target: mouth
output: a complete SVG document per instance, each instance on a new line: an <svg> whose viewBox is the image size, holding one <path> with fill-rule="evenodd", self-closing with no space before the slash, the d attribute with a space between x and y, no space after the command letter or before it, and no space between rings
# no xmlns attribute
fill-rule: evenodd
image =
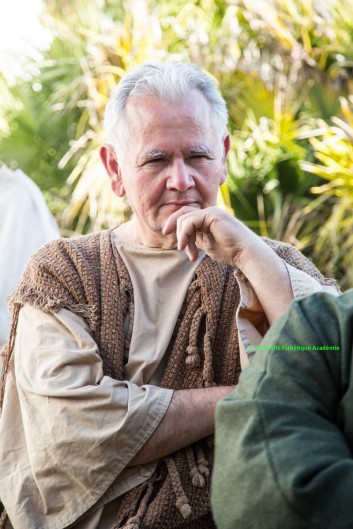
<svg viewBox="0 0 353 529"><path fill-rule="evenodd" d="M169 206L179 208L186 206L195 207L199 208L200 207L198 203L197 202L189 201L172 201L165 204L163 205L165 206Z"/></svg>

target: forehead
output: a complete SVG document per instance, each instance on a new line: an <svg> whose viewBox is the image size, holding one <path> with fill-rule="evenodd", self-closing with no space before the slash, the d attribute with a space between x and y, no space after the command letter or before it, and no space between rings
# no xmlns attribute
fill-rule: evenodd
<svg viewBox="0 0 353 529"><path fill-rule="evenodd" d="M186 95L177 101L165 101L154 95L142 96L131 96L127 103L125 117L129 130L135 136L149 138L152 133L162 135L169 131L178 131L183 130L187 133L209 133L211 128L211 110L210 105L201 92L197 90L192 90Z"/></svg>

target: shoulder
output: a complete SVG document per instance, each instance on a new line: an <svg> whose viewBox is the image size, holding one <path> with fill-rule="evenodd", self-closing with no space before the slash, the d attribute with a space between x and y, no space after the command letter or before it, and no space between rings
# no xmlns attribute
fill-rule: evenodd
<svg viewBox="0 0 353 529"><path fill-rule="evenodd" d="M9 301L11 306L20 305L27 303L45 312L56 312L60 309L65 308L86 319L91 329L95 329L97 317L97 302L100 298L102 283L111 277L114 279L114 267L110 266L114 258L109 230L96 234L67 239L62 238L51 242L43 246L32 256L16 289Z"/></svg>
<svg viewBox="0 0 353 529"><path fill-rule="evenodd" d="M14 197L16 200L16 208L32 205L38 202L44 201L40 190L36 183L19 169L13 171L7 167L4 166L0 168L0 177L1 199L2 207L12 208L14 203Z"/></svg>
<svg viewBox="0 0 353 529"><path fill-rule="evenodd" d="M326 278L322 275L313 262L292 245L275 240L263 237L264 242L274 250L278 256L282 258L285 262L298 269L304 272L318 281L321 285L334 287L338 290L337 284L335 280L330 278Z"/></svg>
<svg viewBox="0 0 353 529"><path fill-rule="evenodd" d="M114 258L111 246L110 232L105 231L95 234L67 239L61 238L52 241L44 245L32 255L16 291L29 290L39 292L45 290L46 295L54 295L54 291L58 290L56 297L62 297L62 291L74 293L79 289L87 290L89 284L97 292L101 278L102 263L107 264Z"/></svg>
<svg viewBox="0 0 353 529"><path fill-rule="evenodd" d="M288 259L293 261L297 260L299 264L304 260L314 266L302 253L291 244L282 242L277 240L266 238L268 237L262 237L262 240L276 252L280 256L286 260Z"/></svg>
<svg viewBox="0 0 353 529"><path fill-rule="evenodd" d="M85 259L93 260L95 256L98 257L102 252L106 252L111 246L110 233L109 231L101 231L103 232L69 238L58 238L46 244L33 254L31 261L38 264L43 263L48 263L52 260L54 264L59 258L66 262L74 262L77 260L81 261Z"/></svg>

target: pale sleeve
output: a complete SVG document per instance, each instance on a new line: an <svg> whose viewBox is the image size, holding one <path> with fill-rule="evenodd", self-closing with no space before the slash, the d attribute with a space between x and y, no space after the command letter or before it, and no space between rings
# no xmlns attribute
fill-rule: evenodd
<svg viewBox="0 0 353 529"><path fill-rule="evenodd" d="M15 360L18 394L29 459L33 480L32 485L41 496L44 510L46 503L58 511L75 512L78 497L80 511L84 512L98 500L152 434L167 410L173 391L150 385L140 387L126 381L119 381L104 375L96 344L83 320L67 310L61 310L56 314L46 314L26 305L21 311L15 350Z"/></svg>
<svg viewBox="0 0 353 529"><path fill-rule="evenodd" d="M6 303L6 299L14 290L25 268L32 253L42 245L60 236L58 227L46 204L41 192L36 184L20 170L12 171L5 167L0 167L0 346L6 343L10 329L11 315Z"/></svg>
<svg viewBox="0 0 353 529"><path fill-rule="evenodd" d="M235 273L240 289L240 302L237 313L237 322L242 369L244 369L252 359L258 346L269 328L269 323L256 294L251 284L243 274L237 269ZM316 292L325 292L336 296L340 293L332 286L324 285L320 284L317 280L303 271L296 268L283 260L283 262L286 267L293 294L293 300ZM276 304L277 300L275 291L273 294L273 304Z"/></svg>

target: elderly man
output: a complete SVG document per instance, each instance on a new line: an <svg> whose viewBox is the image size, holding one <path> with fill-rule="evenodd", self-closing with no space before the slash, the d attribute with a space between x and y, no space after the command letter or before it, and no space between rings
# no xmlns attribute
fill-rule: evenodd
<svg viewBox="0 0 353 529"><path fill-rule="evenodd" d="M50 244L34 256L12 299L13 323L5 361L6 384L2 388L2 411L0 433L0 497L7 512L2 525L16 529L59 529L168 528L199 529L214 528L209 503L215 404L233 389L250 346L259 342L263 333L295 296L330 287L311 263L290 246L260 239L238 220L215 206L218 188L226 179L226 160L229 147L226 106L214 81L192 64L153 63L139 66L119 83L107 107L106 122L109 143L101 148L101 158L117 196L126 196L134 213L131 220L109 231Z"/></svg>

